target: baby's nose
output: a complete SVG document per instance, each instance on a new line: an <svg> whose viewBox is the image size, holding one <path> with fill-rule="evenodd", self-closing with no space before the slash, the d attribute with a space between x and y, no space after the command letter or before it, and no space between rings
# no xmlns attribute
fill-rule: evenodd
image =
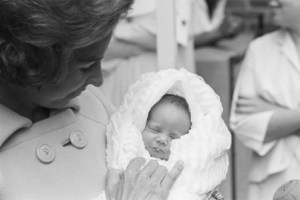
<svg viewBox="0 0 300 200"><path fill-rule="evenodd" d="M166 146L170 144L170 140L168 136L161 134L163 135L158 136L157 138L157 142L162 145Z"/></svg>

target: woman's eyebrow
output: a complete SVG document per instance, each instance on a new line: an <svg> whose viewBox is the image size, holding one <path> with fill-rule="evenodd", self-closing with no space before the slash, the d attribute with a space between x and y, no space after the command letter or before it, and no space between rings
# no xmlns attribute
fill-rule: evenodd
<svg viewBox="0 0 300 200"><path fill-rule="evenodd" d="M102 59L104 58L102 57L98 57L96 58L82 59L78 59L78 62L85 63L90 63L101 60Z"/></svg>

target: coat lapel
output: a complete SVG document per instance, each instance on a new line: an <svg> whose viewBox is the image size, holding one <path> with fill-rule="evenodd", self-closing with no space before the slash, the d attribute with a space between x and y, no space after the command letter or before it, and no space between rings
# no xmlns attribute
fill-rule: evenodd
<svg viewBox="0 0 300 200"><path fill-rule="evenodd" d="M288 31L284 31L283 33L282 31L282 37L281 41L279 41L281 45L281 50L282 52L289 61L298 72L300 73L300 64L299 57L297 51L296 46L292 38L292 37Z"/></svg>

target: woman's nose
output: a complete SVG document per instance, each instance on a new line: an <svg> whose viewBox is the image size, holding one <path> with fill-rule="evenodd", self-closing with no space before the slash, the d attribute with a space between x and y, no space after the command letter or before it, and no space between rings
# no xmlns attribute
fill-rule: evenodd
<svg viewBox="0 0 300 200"><path fill-rule="evenodd" d="M281 6L280 2L277 0L270 0L269 2L269 6L273 8L277 8Z"/></svg>
<svg viewBox="0 0 300 200"><path fill-rule="evenodd" d="M94 70L91 70L90 75L89 73L88 84L91 84L97 87L101 86L103 83L103 77L101 67L101 63L99 60L99 65L98 63L95 67L94 65Z"/></svg>

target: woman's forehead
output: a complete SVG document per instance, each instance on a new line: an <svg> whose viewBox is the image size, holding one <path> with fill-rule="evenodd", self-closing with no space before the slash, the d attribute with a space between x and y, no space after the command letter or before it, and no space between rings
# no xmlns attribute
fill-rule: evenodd
<svg viewBox="0 0 300 200"><path fill-rule="evenodd" d="M111 36L109 36L99 41L97 41L88 45L89 46L82 47L74 50L73 55L73 56L76 60L85 61L89 61L98 60L102 58L105 51L107 47L110 40Z"/></svg>

